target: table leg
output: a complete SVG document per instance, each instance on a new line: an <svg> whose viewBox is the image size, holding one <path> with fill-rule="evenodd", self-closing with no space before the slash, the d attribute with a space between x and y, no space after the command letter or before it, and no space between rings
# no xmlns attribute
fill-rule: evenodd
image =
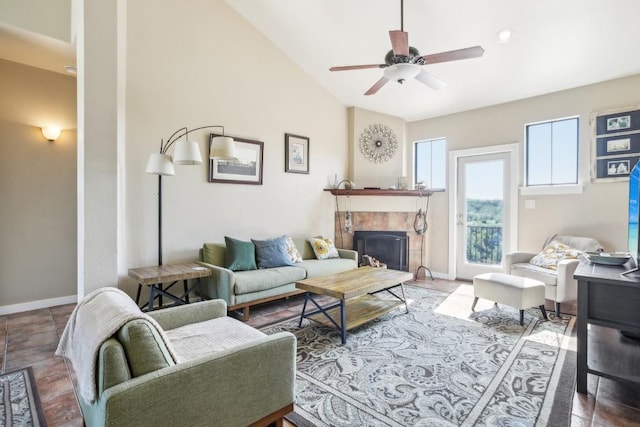
<svg viewBox="0 0 640 427"><path fill-rule="evenodd" d="M298 327L301 327L304 316L306 310L307 302L309 297L309 293L307 291L305 294L305 298L301 314L299 322Z"/></svg>
<svg viewBox="0 0 640 427"><path fill-rule="evenodd" d="M190 303L189 298L189 291L187 278L183 280L184 293L185 297L185 301L186 303Z"/></svg>
<svg viewBox="0 0 640 427"><path fill-rule="evenodd" d="M341 334L342 344L346 344L346 330L347 326L346 321L346 313L345 300L341 298L340 302L340 306L341 326Z"/></svg>
<svg viewBox="0 0 640 427"><path fill-rule="evenodd" d="M577 312L577 364L576 389L578 393L587 394L587 336L588 332L587 327L587 313L588 309L587 305L588 299L588 281L578 280L578 292L577 299L578 303Z"/></svg>
<svg viewBox="0 0 640 427"><path fill-rule="evenodd" d="M162 308L163 306L163 297L161 292L158 296L159 302L159 308ZM163 286L160 282L160 284L157 284L159 290L161 291L163 290Z"/></svg>
<svg viewBox="0 0 640 427"><path fill-rule="evenodd" d="M402 299L405 305L407 315L409 312L408 305L405 293L404 284L402 283L400 284L402 295Z"/></svg>
<svg viewBox="0 0 640 427"><path fill-rule="evenodd" d="M149 301L147 309L147 311L153 311L153 304L155 297L154 292L155 294L155 285L151 285L149 291Z"/></svg>
<svg viewBox="0 0 640 427"><path fill-rule="evenodd" d="M139 305L139 301L141 292L142 284L139 283L138 286L136 296L136 305Z"/></svg>

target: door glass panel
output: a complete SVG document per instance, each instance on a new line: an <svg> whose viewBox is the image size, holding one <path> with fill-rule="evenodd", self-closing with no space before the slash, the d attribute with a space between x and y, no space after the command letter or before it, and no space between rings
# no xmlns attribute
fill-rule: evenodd
<svg viewBox="0 0 640 427"><path fill-rule="evenodd" d="M500 265L502 258L503 234L503 210L504 160L491 160L469 163L465 164L465 191L464 198L466 217L465 241L466 245L466 263L493 265Z"/></svg>

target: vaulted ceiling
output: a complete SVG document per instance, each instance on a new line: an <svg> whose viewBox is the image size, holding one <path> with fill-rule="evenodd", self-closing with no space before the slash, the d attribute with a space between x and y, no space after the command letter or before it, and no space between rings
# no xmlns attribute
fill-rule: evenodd
<svg viewBox="0 0 640 427"><path fill-rule="evenodd" d="M640 73L640 26L637 21L640 14L640 0L403 0L404 18L401 25L400 0L226 0L227 3L345 105L376 111L413 121L483 107L627 76ZM328 69L333 66L384 63L386 53L391 49L388 31L401 29L408 33L408 43L424 55L480 45L485 51L482 57L449 62L428 64L420 66L446 83L446 87L436 91L411 78L401 85L394 81L387 82L375 95L365 96L365 92L382 77L384 69L378 68L333 72ZM73 45L14 28L0 25L0 58L64 73L64 65L75 62ZM510 29L513 35L508 43L498 42L497 33L504 29Z"/></svg>
<svg viewBox="0 0 640 427"><path fill-rule="evenodd" d="M472 109L581 86L640 73L640 26L637 21L640 14L640 2L636 0L481 0L404 0L404 31L408 32L409 45L416 47L424 55L479 45L486 51L481 58L426 65L422 67L448 84L445 88L435 91L412 78L401 85L394 81L389 82L374 95L364 96L365 92L380 79L384 70L379 68L348 71L329 72L331 66L366 64L383 64L385 55L391 47L388 31L401 28L400 10L401 0L225 0L238 12L344 104L393 115L411 121ZM499 43L496 33L509 28L513 35L509 43Z"/></svg>

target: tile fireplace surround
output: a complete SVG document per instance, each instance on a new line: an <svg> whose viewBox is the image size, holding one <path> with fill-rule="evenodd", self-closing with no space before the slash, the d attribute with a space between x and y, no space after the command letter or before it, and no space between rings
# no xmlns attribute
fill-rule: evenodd
<svg viewBox="0 0 640 427"><path fill-rule="evenodd" d="M421 236L416 233L413 227L416 212L352 212L353 231L406 231L409 238L409 271L415 274L417 269L421 264L427 266L427 242L429 230L425 233L425 246L422 263L420 259ZM337 247L345 249L353 249L353 234L344 231L344 221L345 211L340 211L335 214L335 243ZM425 269L421 269L419 278L423 278L425 273Z"/></svg>

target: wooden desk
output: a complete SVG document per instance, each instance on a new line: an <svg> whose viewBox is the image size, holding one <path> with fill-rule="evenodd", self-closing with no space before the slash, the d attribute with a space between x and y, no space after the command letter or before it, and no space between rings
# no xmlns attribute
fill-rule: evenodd
<svg viewBox="0 0 640 427"><path fill-rule="evenodd" d="M413 280L413 274L409 272L372 267L362 267L338 273L302 280L295 283L296 287L306 291L304 303L299 323L299 328L305 317L329 327L335 327L341 331L342 344L346 344L346 331L361 325L386 313L403 304L408 312L403 285L405 281ZM314 299L312 294L329 296L339 300L337 304L322 308ZM374 294L387 290L396 300L375 298ZM306 312L307 304L310 300L316 307L316 311ZM400 286L402 296L397 295L390 289Z"/></svg>
<svg viewBox="0 0 640 427"><path fill-rule="evenodd" d="M619 267L598 265L585 262L581 262L573 275L578 281L577 346L577 392L587 393L587 374L589 373L619 381L633 383L640 383L640 340L628 338L619 333L619 329L640 335L640 273L632 273L622 276L622 272L629 270L629 265Z"/></svg>
<svg viewBox="0 0 640 427"><path fill-rule="evenodd" d="M136 303L139 304L140 293L143 285L149 286L149 301L142 306L141 309L148 307L148 311L152 311L154 301L157 297L162 307L162 295L174 301L176 305L189 303L189 293L193 290L195 286L200 286L200 278L209 276L212 274L211 270L196 263L180 264L142 267L128 269L128 275L138 281L138 288L136 296ZM167 292L171 287L182 280L184 286L183 293L179 296L174 295ZM189 289L188 284L188 279L195 279L195 283ZM164 283L170 283L166 288L162 288Z"/></svg>

